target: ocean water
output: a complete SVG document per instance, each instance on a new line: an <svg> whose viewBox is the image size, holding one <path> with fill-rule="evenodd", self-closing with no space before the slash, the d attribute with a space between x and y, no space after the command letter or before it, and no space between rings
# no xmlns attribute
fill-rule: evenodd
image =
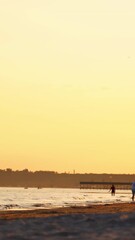
<svg viewBox="0 0 135 240"><path fill-rule="evenodd" d="M117 190L115 196L111 196L111 193L107 190L98 190L80 189L76 189L54 188L43 188L39 189L35 188L30 188L26 189L22 188L0 188L0 210L20 210L27 209L25 210L34 209L39 209L44 208L49 209L57 207L80 206L87 206L93 204L101 204L125 202L131 202L131 191L127 190Z"/></svg>

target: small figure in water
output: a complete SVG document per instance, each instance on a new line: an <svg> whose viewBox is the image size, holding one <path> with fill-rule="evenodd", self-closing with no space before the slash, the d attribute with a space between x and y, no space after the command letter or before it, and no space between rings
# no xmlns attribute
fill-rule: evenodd
<svg viewBox="0 0 135 240"><path fill-rule="evenodd" d="M135 191L135 182L133 182L132 185L132 201L134 201Z"/></svg>
<svg viewBox="0 0 135 240"><path fill-rule="evenodd" d="M115 186L113 184L110 189L112 197L114 194L115 196Z"/></svg>

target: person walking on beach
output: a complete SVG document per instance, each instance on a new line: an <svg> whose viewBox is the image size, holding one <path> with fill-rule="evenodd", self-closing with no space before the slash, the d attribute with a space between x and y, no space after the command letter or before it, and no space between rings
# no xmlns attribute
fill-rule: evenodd
<svg viewBox="0 0 135 240"><path fill-rule="evenodd" d="M115 196L115 186L113 184L110 189L112 197L114 194Z"/></svg>
<svg viewBox="0 0 135 240"><path fill-rule="evenodd" d="M135 191L135 182L133 182L132 185L132 201L134 201Z"/></svg>

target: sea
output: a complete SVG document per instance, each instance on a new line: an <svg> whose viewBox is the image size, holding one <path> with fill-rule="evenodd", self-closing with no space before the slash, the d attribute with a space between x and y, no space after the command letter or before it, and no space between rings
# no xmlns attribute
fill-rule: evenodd
<svg viewBox="0 0 135 240"><path fill-rule="evenodd" d="M13 188L1 187L0 190L0 210L22 210L45 209L50 209L58 207L82 206L87 206L95 204L101 204L122 203L131 202L131 191L129 190L117 190L115 196L111 196L111 193L107 190L92 190L88 189L56 188Z"/></svg>

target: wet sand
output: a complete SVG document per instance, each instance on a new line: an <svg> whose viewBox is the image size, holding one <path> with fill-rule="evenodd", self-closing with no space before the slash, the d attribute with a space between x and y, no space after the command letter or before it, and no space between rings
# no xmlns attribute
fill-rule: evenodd
<svg viewBox="0 0 135 240"><path fill-rule="evenodd" d="M130 212L135 212L135 203L133 202L129 203L124 203L97 205L92 205L85 207L81 206L65 207L50 209L22 210L10 210L0 211L0 219L10 219L31 218L48 217L59 216L63 215L78 214L96 214L111 213Z"/></svg>
<svg viewBox="0 0 135 240"><path fill-rule="evenodd" d="M21 240L32 239L37 240L41 239L42 240L46 239L53 240L67 239L86 240L92 239L93 240L115 240L131 240L135 239L135 203L119 203L117 204L94 205L87 207L72 207L64 208L48 209L13 211L10 210L6 211L0 211L0 239L3 240L7 239L12 240Z"/></svg>

